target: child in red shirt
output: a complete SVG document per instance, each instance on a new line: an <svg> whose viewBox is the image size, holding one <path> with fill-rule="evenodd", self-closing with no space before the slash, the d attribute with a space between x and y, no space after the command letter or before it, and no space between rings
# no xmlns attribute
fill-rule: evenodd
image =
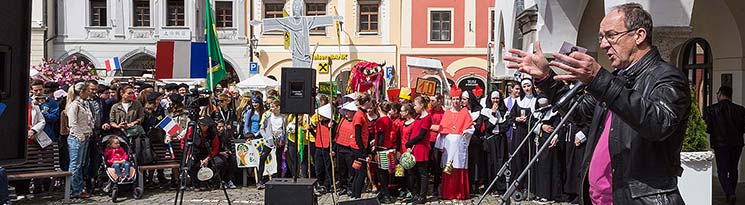
<svg viewBox="0 0 745 205"><path fill-rule="evenodd" d="M116 180L120 181L125 180L131 180L130 175L129 177L130 163L126 160L128 160L128 156L125 150L120 146L120 142L118 138L112 138L107 141L107 148L104 153L106 160L107 164L115 170L117 176Z"/></svg>

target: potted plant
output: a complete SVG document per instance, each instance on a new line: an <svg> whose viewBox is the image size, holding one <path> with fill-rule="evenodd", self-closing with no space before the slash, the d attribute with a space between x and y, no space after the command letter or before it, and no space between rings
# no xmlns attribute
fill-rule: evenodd
<svg viewBox="0 0 745 205"><path fill-rule="evenodd" d="M714 155L709 149L706 130L706 124L702 117L701 111L698 106L696 98L694 97L691 106L686 132L684 138L681 155L681 163L684 171L679 179L678 183L681 194L687 204L712 204L712 163ZM696 89L691 89L691 96L696 96L692 92Z"/></svg>

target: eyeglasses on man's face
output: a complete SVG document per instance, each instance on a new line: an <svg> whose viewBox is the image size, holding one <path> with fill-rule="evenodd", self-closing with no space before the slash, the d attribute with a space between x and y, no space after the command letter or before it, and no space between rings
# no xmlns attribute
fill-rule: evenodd
<svg viewBox="0 0 745 205"><path fill-rule="evenodd" d="M638 29L630 29L622 32L610 31L609 31L604 34L599 35L598 38L598 44L602 44L603 40L604 39L605 39L609 42L607 43L616 43L617 40L622 36L633 31L635 31Z"/></svg>

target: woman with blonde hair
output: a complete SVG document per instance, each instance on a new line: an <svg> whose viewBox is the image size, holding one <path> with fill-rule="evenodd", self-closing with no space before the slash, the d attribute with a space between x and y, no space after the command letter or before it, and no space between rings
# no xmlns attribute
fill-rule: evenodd
<svg viewBox="0 0 745 205"><path fill-rule="evenodd" d="M83 192L83 173L81 168L84 160L88 158L86 155L87 151L88 143L87 139L93 134L93 116L89 106L86 105L85 99L89 98L90 94L85 82L79 82L69 88L67 99L66 113L68 117L68 125L70 132L67 142L69 147L69 158L70 156L69 170L72 174L71 195L75 198L89 198L90 194Z"/></svg>

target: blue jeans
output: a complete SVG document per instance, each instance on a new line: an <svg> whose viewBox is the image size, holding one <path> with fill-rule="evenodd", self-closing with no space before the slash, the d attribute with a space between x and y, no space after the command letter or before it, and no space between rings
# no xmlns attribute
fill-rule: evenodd
<svg viewBox="0 0 745 205"><path fill-rule="evenodd" d="M112 166L115 169L116 175L120 177L120 178L124 178L128 177L130 168L130 163L127 161L120 163L113 163Z"/></svg>
<svg viewBox="0 0 745 205"><path fill-rule="evenodd" d="M67 139L69 150L70 161L68 170L71 172L72 176L71 191L71 195L74 196L80 195L83 191L83 173L81 168L83 161L87 159L87 141L80 142L79 138L74 136L70 135Z"/></svg>

